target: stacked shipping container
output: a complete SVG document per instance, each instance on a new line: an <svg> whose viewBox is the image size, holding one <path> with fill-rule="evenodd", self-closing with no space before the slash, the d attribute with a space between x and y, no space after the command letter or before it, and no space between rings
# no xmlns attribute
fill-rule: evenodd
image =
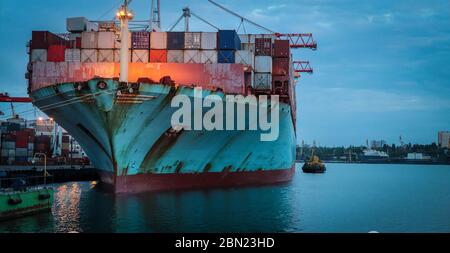
<svg viewBox="0 0 450 253"><path fill-rule="evenodd" d="M291 74L290 71L291 70L290 65L291 64L290 57L290 47L289 40L275 40L274 46L273 61L272 71L273 75L273 91L277 94L284 95L288 95L289 91L290 79Z"/></svg>
<svg viewBox="0 0 450 253"><path fill-rule="evenodd" d="M130 33L129 42L130 46L129 57L130 62L141 63L184 63L201 64L224 63L235 63L244 65L245 77L245 86L252 85L255 90L285 92L289 86L290 68L290 60L289 41L276 39L276 35L266 34L251 34L239 35L233 30L220 30L216 32L154 32L138 31ZM78 34L74 33L70 36L78 40L75 44L80 44L80 48L72 43L69 47L62 41L51 36L46 41L56 41L59 43L49 45L45 48L36 47L32 49L31 61L59 61L88 63L101 62L119 62L120 34L114 31L90 31L83 30ZM38 41L33 45L45 45L44 35L32 37ZM81 25L72 25L72 29L80 29Z"/></svg>

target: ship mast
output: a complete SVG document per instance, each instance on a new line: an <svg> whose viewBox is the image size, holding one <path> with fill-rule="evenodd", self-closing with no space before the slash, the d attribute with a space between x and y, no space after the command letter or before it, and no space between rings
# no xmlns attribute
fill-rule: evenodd
<svg viewBox="0 0 450 253"><path fill-rule="evenodd" d="M121 31L120 38L121 42L120 53L120 79L119 77L120 82L128 82L128 70L129 58L128 49L130 45L128 45L128 40L129 34L128 23L133 17L133 13L128 9L128 5L130 4L132 0L124 0L124 3L118 11L116 15L120 21L121 25Z"/></svg>

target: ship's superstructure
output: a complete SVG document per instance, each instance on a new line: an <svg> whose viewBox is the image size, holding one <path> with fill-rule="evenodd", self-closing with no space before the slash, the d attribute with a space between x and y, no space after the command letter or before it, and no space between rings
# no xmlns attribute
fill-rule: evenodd
<svg viewBox="0 0 450 253"><path fill-rule="evenodd" d="M296 138L295 73L301 71L294 69L291 51L293 37L303 38L301 34L239 34L234 30L219 30L215 32L161 32L156 24L160 24L160 15L153 15L146 30L128 32L127 24L133 15L125 3L117 14L121 22L120 28L113 22L93 23L84 18L71 18L67 20L69 34L63 37L46 31L34 31L30 45L30 62L28 67L29 93L37 107L53 118L79 142L94 165L100 171L102 181L112 186L116 192L137 192L147 190L182 189L186 188L265 184L289 181L294 171ZM173 98L182 94L195 104L196 95L201 87L201 96L216 95L225 109L228 95L255 96L259 102L262 96L279 96L279 104L267 104L270 109L279 111L279 135L274 141L261 141L260 137L266 130L190 130L172 124L171 119L177 109L172 106ZM254 120L269 117L270 111L252 118L249 106L245 107L245 112L232 120L244 119L248 126ZM221 116L224 126L231 121L226 116L227 108ZM307 40L305 46L315 48L316 42ZM152 5L152 14L159 9L159 0L156 8ZM204 116L209 108L202 108L201 112Z"/></svg>

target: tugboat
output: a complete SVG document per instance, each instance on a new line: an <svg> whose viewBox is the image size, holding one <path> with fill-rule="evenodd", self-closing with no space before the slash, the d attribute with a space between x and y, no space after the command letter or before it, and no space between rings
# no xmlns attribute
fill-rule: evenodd
<svg viewBox="0 0 450 253"><path fill-rule="evenodd" d="M0 221L19 217L45 211L50 211L53 203L53 199L54 191L52 187L47 185L47 177L52 177L47 171L45 165L44 176L38 176L22 177L10 178L0 177ZM37 183L42 183L43 180L44 185L38 186L34 185Z"/></svg>
<svg viewBox="0 0 450 253"><path fill-rule="evenodd" d="M314 150L312 150L312 154L310 160L306 162L305 163L302 168L303 172L306 173L324 173L326 170L325 166L319 158L318 156L314 155Z"/></svg>

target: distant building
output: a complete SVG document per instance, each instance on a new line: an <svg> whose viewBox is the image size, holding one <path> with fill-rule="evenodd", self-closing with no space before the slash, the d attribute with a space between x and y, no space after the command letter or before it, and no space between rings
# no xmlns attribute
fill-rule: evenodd
<svg viewBox="0 0 450 253"><path fill-rule="evenodd" d="M387 141L381 140L372 140L371 143L370 147L373 149L377 148L381 148L388 143L385 142Z"/></svg>
<svg viewBox="0 0 450 253"><path fill-rule="evenodd" d="M438 134L438 143L439 147L444 148L450 148L450 131L439 131Z"/></svg>
<svg viewBox="0 0 450 253"><path fill-rule="evenodd" d="M415 153L408 153L406 159L409 160L430 160L431 158L431 156L425 155L422 153L417 153L413 152Z"/></svg>

